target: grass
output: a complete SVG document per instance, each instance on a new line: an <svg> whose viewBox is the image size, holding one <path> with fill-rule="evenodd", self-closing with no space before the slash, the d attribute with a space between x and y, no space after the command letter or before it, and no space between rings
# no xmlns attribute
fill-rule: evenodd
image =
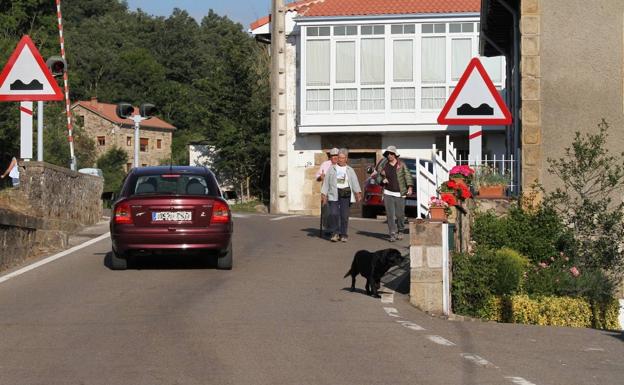
<svg viewBox="0 0 624 385"><path fill-rule="evenodd" d="M248 201L248 202L232 204L230 207L232 211L237 212L256 212L255 206L263 204L261 201L257 200Z"/></svg>

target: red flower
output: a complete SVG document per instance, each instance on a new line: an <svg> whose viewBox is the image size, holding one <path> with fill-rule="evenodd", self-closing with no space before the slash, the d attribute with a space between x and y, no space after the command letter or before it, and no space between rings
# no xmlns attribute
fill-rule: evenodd
<svg viewBox="0 0 624 385"><path fill-rule="evenodd" d="M453 194L447 193L442 193L440 198L450 206L454 206L457 205L457 202Z"/></svg>

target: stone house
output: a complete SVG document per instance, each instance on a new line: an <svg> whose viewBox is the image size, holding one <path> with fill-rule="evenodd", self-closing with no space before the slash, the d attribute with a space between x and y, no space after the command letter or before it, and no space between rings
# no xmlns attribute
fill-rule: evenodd
<svg viewBox="0 0 624 385"><path fill-rule="evenodd" d="M271 209L275 212L318 214L320 185L313 177L331 147L349 148L349 159L361 182L367 177L365 169L380 159L384 148L395 144L403 157L430 159L432 145L443 148L448 134L464 160L468 154L468 126L447 126L437 124L437 117L471 58L479 56L480 0L405 0L393 1L371 0L309 0L287 3L277 14L280 18L275 24L279 36L273 36L273 21L267 16L252 23L250 31L259 41L279 46L276 60L280 65L272 91L279 104L272 106L278 120L272 119L272 164ZM489 156L508 157L512 152L509 128L504 126L485 127L483 138L483 153ZM498 56L481 60L497 89L508 99L504 56Z"/></svg>
<svg viewBox="0 0 624 385"><path fill-rule="evenodd" d="M624 146L624 38L624 2L620 0L602 0L589 2L581 0L482 0L481 14L480 53L485 56L504 55L507 59L507 72L511 78L510 87L512 115L517 118L513 128L515 140L521 154L522 187L527 190L536 179L548 189L554 188L556 181L549 177L547 159L562 157L565 148L571 145L575 132L597 132L597 125L603 117L612 127L609 133L609 148L617 155Z"/></svg>
<svg viewBox="0 0 624 385"><path fill-rule="evenodd" d="M134 122L129 119L120 119L116 114L116 105L99 102L96 97L88 101L78 101L71 106L76 125L83 127L86 133L95 141L97 157L114 147L119 147L128 153L128 162L126 166L126 171L133 167L134 157ZM156 117L141 122L140 131L140 149L139 158L142 166L148 166L159 165L162 161L170 159L171 155L172 136L175 129L174 126ZM139 113L135 106L135 114Z"/></svg>

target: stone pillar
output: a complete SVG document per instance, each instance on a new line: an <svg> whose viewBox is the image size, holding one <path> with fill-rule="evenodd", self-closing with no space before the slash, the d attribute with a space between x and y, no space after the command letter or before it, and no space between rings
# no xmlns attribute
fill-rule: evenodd
<svg viewBox="0 0 624 385"><path fill-rule="evenodd" d="M421 310L431 313L446 314L450 313L450 301L448 259L448 225L443 223L429 222L421 220L410 222L410 267L411 271L410 278L410 303Z"/></svg>
<svg viewBox="0 0 624 385"><path fill-rule="evenodd" d="M522 0L520 9L521 15L520 21L521 43L520 51L521 55L520 68L521 73L522 139L522 189L526 192L532 191L531 185L536 181L541 182L541 177L543 166L542 152L541 89L541 77L540 58L541 46L540 42L541 26L541 0Z"/></svg>

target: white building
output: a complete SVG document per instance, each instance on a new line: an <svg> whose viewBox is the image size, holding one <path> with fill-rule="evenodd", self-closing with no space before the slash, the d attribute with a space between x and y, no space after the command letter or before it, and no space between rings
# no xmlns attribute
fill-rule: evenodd
<svg viewBox="0 0 624 385"><path fill-rule="evenodd" d="M373 164L381 157L382 149L395 144L403 157L431 158L432 144L442 148L448 134L464 159L468 154L468 126L439 126L436 121L440 111L472 57L478 56L479 36L480 0L398 0L394 1L372 0L311 0L286 4L285 88L279 91L286 93L286 134L287 182L287 212L317 213L319 208L319 184L313 176L331 147L347 147L350 152L350 162L363 182L366 167ZM505 126L486 129L483 139L483 154L501 157L507 153ZM505 89L505 65L503 57L481 59L498 90ZM259 40L270 41L270 19L266 17L252 24L251 31Z"/></svg>

